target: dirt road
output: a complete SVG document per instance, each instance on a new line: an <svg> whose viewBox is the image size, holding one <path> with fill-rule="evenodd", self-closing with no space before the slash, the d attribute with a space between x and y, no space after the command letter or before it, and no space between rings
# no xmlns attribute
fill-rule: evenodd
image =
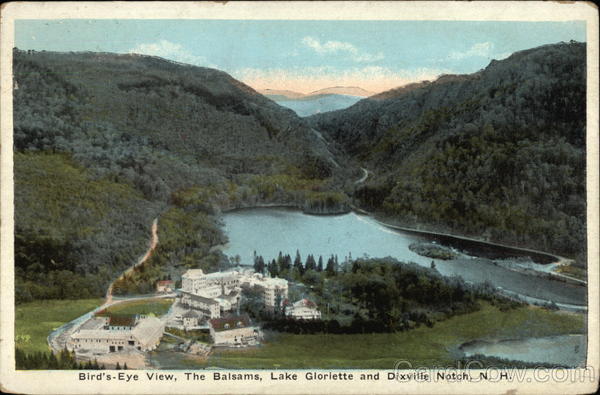
<svg viewBox="0 0 600 395"><path fill-rule="evenodd" d="M151 238L149 247L145 254L133 265L123 272L119 278L123 277L132 272L135 268L143 263L150 258L157 245L159 240L157 231L158 227L158 218L154 218L151 229ZM105 298L105 305L112 303L112 292L114 283L117 279L110 284L107 290Z"/></svg>

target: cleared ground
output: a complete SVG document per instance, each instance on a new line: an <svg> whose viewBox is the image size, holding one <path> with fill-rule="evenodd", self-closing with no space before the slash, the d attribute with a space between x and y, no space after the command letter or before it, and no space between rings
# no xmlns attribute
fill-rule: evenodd
<svg viewBox="0 0 600 395"><path fill-rule="evenodd" d="M307 335L279 334L259 348L243 350L227 350L215 351L204 365L234 368L370 368L392 369L397 361L402 360L410 362L413 367L453 366L458 345L471 340L480 339L518 338L576 333L585 333L585 315L561 312L553 312L533 307L525 307L503 313L489 304L485 304L480 311L452 318L446 321L437 323L433 328L422 327L406 332L383 334L345 335Z"/></svg>
<svg viewBox="0 0 600 395"><path fill-rule="evenodd" d="M83 299L81 300L47 300L39 301L17 305L15 311L15 336L16 346L20 348L27 353L38 351L48 351L47 337L53 330L70 321L92 310L102 304L103 299Z"/></svg>
<svg viewBox="0 0 600 395"><path fill-rule="evenodd" d="M154 299L145 299L135 300L119 303L109 307L105 311L106 313L115 314L139 314L160 316L166 314L175 299L170 298Z"/></svg>

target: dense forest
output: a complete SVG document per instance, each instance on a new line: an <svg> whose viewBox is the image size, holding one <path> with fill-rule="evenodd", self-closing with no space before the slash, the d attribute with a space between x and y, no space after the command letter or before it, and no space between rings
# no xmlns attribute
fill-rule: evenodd
<svg viewBox="0 0 600 395"><path fill-rule="evenodd" d="M373 259L361 259L340 263L335 256L329 257L325 263L322 257L316 258L310 254L303 261L298 251L295 258L280 253L277 259L266 262L262 256L255 257L254 269L259 272L288 279L292 284L290 291L290 302L294 302L301 297L307 297L318 305L322 313L322 321L303 322L287 319L281 314L285 301L279 299L274 313L263 310L259 292L255 294L250 290L244 294L241 308L251 315L265 321L264 328L281 331L299 333L352 333L391 332L410 329L420 325L433 326L436 321L442 321L456 315L475 311L480 308L479 301L486 300L504 310L522 305L498 295L493 287L487 284L473 285L468 284L458 277L443 277L433 268L426 268L413 263L400 262L393 258Z"/></svg>
<svg viewBox="0 0 600 395"><path fill-rule="evenodd" d="M585 191L586 137L586 43L571 42L545 46L515 53L503 61L493 61L484 69L471 75L445 75L435 81L419 83L389 91L361 101L347 109L313 116L309 119L312 125L344 148L352 158L371 171L372 175L353 196L359 205L400 224L467 235L487 240L546 250L576 258L581 267L585 267L586 233L586 195Z"/></svg>
<svg viewBox="0 0 600 395"><path fill-rule="evenodd" d="M94 370L105 369L105 365L99 365L97 360L84 362L78 362L75 358L74 353L64 349L57 355L50 351L48 352L38 352L27 354L17 347L15 350L15 361L17 370L29 370L33 369L44 370ZM126 363L123 368L123 369L127 369ZM122 368L119 365L118 370Z"/></svg>
<svg viewBox="0 0 600 395"><path fill-rule="evenodd" d="M191 265L211 270L225 264L224 257L209 249L225 240L217 220L220 210L273 202L312 207L338 209L343 201L338 192L350 173L342 158L335 157L323 139L290 110L283 108L221 71L174 63L156 57L99 53L64 53L25 51L14 49L14 130L16 299L18 303L38 299L101 296L110 282L135 262L147 247L152 220L158 218L160 244L149 262L116 286L117 293L147 292L158 279L177 273Z"/></svg>
<svg viewBox="0 0 600 395"><path fill-rule="evenodd" d="M474 236L479 238L547 250L576 258L585 266L585 43L562 43L519 52L472 75L451 76L396 89L359 102L347 109L302 119L222 72L134 54L36 52L13 50L14 89L15 257L17 302L44 299L101 296L109 285L147 249L152 220L158 219L159 245L149 261L115 284L116 294L148 292L158 278L177 277L187 268L198 267L208 270L227 267L231 263L213 247L227 240L217 221L222 210L272 203L292 205L311 213L347 212L353 203L401 224ZM354 182L360 175L359 165L369 169L369 178L355 190ZM313 270L303 280L310 283Z"/></svg>

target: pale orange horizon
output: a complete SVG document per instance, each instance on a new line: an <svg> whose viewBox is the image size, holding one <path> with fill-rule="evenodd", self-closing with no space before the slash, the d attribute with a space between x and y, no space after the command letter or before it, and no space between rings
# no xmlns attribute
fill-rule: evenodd
<svg viewBox="0 0 600 395"><path fill-rule="evenodd" d="M277 90L286 90L306 94L325 88L338 87L358 87L375 94L424 80L435 80L439 75L444 74L444 70L422 70L412 73L395 73L379 67L372 67L334 75L316 71L314 75L309 75L305 72L299 73L294 73L283 70L264 70L246 69L234 74L235 77L256 90L272 89Z"/></svg>

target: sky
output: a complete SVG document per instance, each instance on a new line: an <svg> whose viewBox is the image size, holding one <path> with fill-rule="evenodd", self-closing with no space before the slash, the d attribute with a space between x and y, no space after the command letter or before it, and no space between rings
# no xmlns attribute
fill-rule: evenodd
<svg viewBox="0 0 600 395"><path fill-rule="evenodd" d="M17 20L15 24L15 46L21 49L56 51L93 51L155 55L180 62L220 69L256 89L285 89L306 93L331 86L357 86L373 92L379 92L414 82L433 79L442 74L461 74L475 72L487 66L492 59L501 60L516 51L562 41L586 41L585 21L557 22L480 22L458 21L357 21L189 20L82 20L66 19L62 20Z"/></svg>

